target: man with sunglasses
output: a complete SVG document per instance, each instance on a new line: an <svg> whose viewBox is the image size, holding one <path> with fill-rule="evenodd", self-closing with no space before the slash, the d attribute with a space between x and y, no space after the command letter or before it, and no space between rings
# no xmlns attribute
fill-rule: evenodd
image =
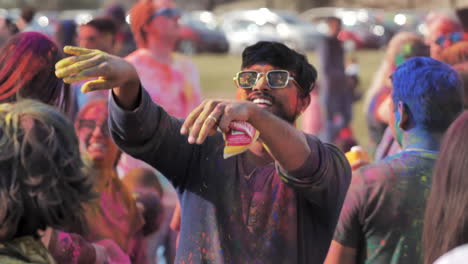
<svg viewBox="0 0 468 264"><path fill-rule="evenodd" d="M88 83L85 88L89 90L112 89L109 123L112 137L122 150L137 158L141 158L162 172L177 189L181 204L181 230L175 263L322 263L326 255L350 180L350 168L342 152L332 145L323 143L314 136L303 133L295 127L295 122L309 102L309 93L313 89L317 73L304 56L279 43L271 42L260 42L245 49L243 53L241 70L234 78L237 88L238 100L206 100L183 121L168 114L162 106L152 102L148 93L141 85L134 68L115 57L94 51L66 47L65 52L76 55L58 63L56 74L68 83L90 76L101 76L101 80ZM246 121L259 131L260 137L247 151L229 158L223 159L224 138L218 130L227 132L232 121Z"/></svg>

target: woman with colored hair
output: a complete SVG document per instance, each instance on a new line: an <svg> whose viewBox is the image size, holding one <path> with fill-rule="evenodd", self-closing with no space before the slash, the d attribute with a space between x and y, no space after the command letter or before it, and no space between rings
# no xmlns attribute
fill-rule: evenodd
<svg viewBox="0 0 468 264"><path fill-rule="evenodd" d="M84 166L80 155L78 141L72 125L65 117L52 107L32 100L24 100L14 104L0 104L0 175L0 250L0 263L5 264L29 263L52 264L56 263L40 240L41 230L45 230L49 227L61 229L70 224L81 222L83 211L82 204L88 202L93 198L92 187L88 177L84 172Z"/></svg>
<svg viewBox="0 0 468 264"><path fill-rule="evenodd" d="M0 103L10 102L14 102L21 98L35 99L47 104L57 106L63 113L68 113L70 92L67 84L55 76L55 64L64 57L63 53L51 39L42 33L34 32L19 33L12 37L4 44L0 50Z"/></svg>
<svg viewBox="0 0 468 264"><path fill-rule="evenodd" d="M120 151L111 138L107 124L108 112L107 99L99 99L101 100L92 101L85 105L77 115L75 122L75 128L79 139L81 152L84 159L88 162L91 169L91 174L94 181L94 189L99 195L98 199L85 205L85 216L88 229L78 233L82 234L85 239L91 242L99 241L105 239L110 239L117 243L122 250L130 257L132 263L143 263L144 253L142 246L144 220L142 214L138 209L135 200L130 192L119 178L117 174L116 168L120 155Z"/></svg>
<svg viewBox="0 0 468 264"><path fill-rule="evenodd" d="M465 137L468 133L468 111L464 111L451 126L445 135L440 150L439 158L436 164L432 181L432 186L426 207L423 236L424 262L426 264L439 263L437 264L454 263L466 263L468 255L468 250L466 246L455 250L436 261L440 257L455 248L468 243L468 179L467 175L468 169L468 142Z"/></svg>

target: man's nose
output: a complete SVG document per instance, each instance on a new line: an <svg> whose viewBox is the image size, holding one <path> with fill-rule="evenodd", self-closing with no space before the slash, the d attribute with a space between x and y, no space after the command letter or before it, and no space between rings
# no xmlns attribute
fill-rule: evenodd
<svg viewBox="0 0 468 264"><path fill-rule="evenodd" d="M268 82L265 74L262 74L259 78L257 82L252 89L253 90L261 91L262 90L270 90L271 88L268 84Z"/></svg>
<svg viewBox="0 0 468 264"><path fill-rule="evenodd" d="M104 137L106 135L107 131L103 131L103 127L98 125L94 128L92 135L96 137Z"/></svg>

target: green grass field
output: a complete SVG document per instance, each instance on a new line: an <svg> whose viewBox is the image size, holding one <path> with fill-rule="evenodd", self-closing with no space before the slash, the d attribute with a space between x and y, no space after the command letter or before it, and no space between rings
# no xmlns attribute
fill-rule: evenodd
<svg viewBox="0 0 468 264"><path fill-rule="evenodd" d="M228 55L208 55L198 55L193 57L193 61L198 67L200 73L201 83L204 98L225 98L230 99L234 98L236 89L233 82L232 78L239 69L241 61L240 56ZM369 86L372 79L373 75L378 68L383 57L383 51L359 51L352 54L358 59L360 67L361 87L361 91L365 91ZM352 124L353 130L358 140L362 145L367 146L368 140L367 131L365 121L364 112L362 108L362 100L354 104L354 118ZM309 62L316 66L317 62L314 53L308 54Z"/></svg>

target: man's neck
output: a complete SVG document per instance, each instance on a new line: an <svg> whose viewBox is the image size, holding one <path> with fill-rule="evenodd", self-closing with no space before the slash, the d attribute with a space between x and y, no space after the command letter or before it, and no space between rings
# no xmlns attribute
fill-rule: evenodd
<svg viewBox="0 0 468 264"><path fill-rule="evenodd" d="M440 146L440 141L442 137L443 133L437 132L430 132L424 129L418 128L414 128L409 131L403 135L403 149L421 149L433 151L438 151Z"/></svg>
<svg viewBox="0 0 468 264"><path fill-rule="evenodd" d="M163 64L171 64L172 62L172 53L174 49L173 45L166 42L154 39L152 39L152 38L148 40L148 45L147 47L155 59L159 62Z"/></svg>

